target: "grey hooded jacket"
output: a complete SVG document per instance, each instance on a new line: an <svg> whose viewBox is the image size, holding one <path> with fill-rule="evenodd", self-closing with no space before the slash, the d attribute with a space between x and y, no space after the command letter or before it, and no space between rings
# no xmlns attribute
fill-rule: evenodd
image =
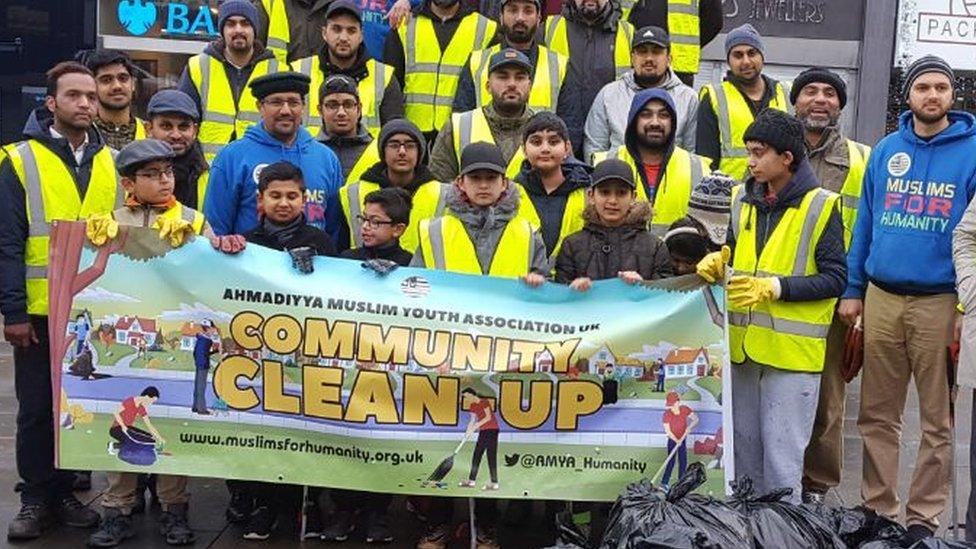
<svg viewBox="0 0 976 549"><path fill-rule="evenodd" d="M584 129L584 157L588 162L592 157L593 153L606 151L625 145L625 136L628 123L628 112L635 94L642 89L635 83L632 69L618 79L604 86L597 95L587 117ZM698 97L692 88L684 84L670 68L668 78L660 87L668 92L674 100L677 116L675 131L675 144L686 150L694 150L696 136Z"/></svg>
<svg viewBox="0 0 976 549"><path fill-rule="evenodd" d="M963 322L958 370L958 384L962 386L976 388L976 199L968 207L953 233L953 261L956 275L958 299L966 311Z"/></svg>

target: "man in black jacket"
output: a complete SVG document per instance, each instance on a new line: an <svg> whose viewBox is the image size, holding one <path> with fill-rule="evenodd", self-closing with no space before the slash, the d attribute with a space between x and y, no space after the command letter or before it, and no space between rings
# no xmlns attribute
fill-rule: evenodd
<svg viewBox="0 0 976 549"><path fill-rule="evenodd" d="M172 89L158 91L151 99L147 107L147 134L149 138L161 140L170 145L176 155L173 159L173 165L175 181L174 195L181 204L196 210L202 210L209 174L209 166L204 156L197 138L199 127L199 113L192 99L183 92Z"/></svg>

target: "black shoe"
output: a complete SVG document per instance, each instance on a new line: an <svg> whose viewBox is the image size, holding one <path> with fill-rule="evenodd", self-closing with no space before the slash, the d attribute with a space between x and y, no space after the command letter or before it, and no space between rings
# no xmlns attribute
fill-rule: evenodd
<svg viewBox="0 0 976 549"><path fill-rule="evenodd" d="M387 514L384 512L370 512L367 520L366 543L391 543L395 540L389 527Z"/></svg>
<svg viewBox="0 0 976 549"><path fill-rule="evenodd" d="M921 540L933 537L935 532L924 525L916 524L908 526L906 534L902 538L898 540L898 544L902 547L907 548L911 547Z"/></svg>
<svg viewBox="0 0 976 549"><path fill-rule="evenodd" d="M132 527L130 516L122 514L118 509L105 509L105 515L102 519L99 529L90 536L88 540L88 546L93 547L113 547L118 545L127 539L132 537L135 533Z"/></svg>
<svg viewBox="0 0 976 549"><path fill-rule="evenodd" d="M307 504L305 511L306 518L304 539L316 539L321 537L324 530L322 515L322 511L318 504L310 500Z"/></svg>
<svg viewBox="0 0 976 549"><path fill-rule="evenodd" d="M43 505L23 504L15 518L9 523L7 536L8 540L26 540L35 539L41 536L43 532L54 524L54 517L49 507Z"/></svg>
<svg viewBox="0 0 976 549"><path fill-rule="evenodd" d="M321 533L321 539L325 541L340 542L346 541L353 530L354 526L351 513L347 511L337 511L332 515L330 523Z"/></svg>
<svg viewBox="0 0 976 549"><path fill-rule="evenodd" d="M159 519L159 530L165 541L169 545L179 546L193 544L196 538L194 533L189 526L187 518L187 504L182 504L170 505L167 509L162 512Z"/></svg>
<svg viewBox="0 0 976 549"><path fill-rule="evenodd" d="M253 511L253 499L244 492L239 490L235 490L231 492L231 498L225 513L228 522L233 523L242 523L246 521Z"/></svg>
<svg viewBox="0 0 976 549"><path fill-rule="evenodd" d="M87 491L91 489L91 471L77 471L74 475L72 490L75 491Z"/></svg>
<svg viewBox="0 0 976 549"><path fill-rule="evenodd" d="M72 495L63 498L59 503L57 509L58 514L62 522L69 526L83 528L88 528L93 527L99 524L99 516L96 511L83 505L79 500Z"/></svg>
<svg viewBox="0 0 976 549"><path fill-rule="evenodd" d="M266 506L256 508L250 516L247 524L244 529L243 538L249 540L267 540L277 525L277 518L276 514Z"/></svg>

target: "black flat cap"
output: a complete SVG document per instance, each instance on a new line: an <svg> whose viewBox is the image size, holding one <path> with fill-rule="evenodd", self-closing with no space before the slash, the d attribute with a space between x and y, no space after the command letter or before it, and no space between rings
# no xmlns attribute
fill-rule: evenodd
<svg viewBox="0 0 976 549"><path fill-rule="evenodd" d="M296 72L286 71L282 72L271 73L257 78L249 84L252 93L258 100L262 100L269 95L276 93L293 92L298 93L303 96L307 95L309 90L311 80L309 76Z"/></svg>

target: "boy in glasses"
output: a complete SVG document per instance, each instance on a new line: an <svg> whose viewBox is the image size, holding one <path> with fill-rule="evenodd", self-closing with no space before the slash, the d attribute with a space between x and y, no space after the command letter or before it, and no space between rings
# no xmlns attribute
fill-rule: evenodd
<svg viewBox="0 0 976 549"><path fill-rule="evenodd" d="M363 246L342 252L341 257L360 260L383 259L390 260L400 266L408 266L413 254L400 247L399 240L406 230L409 223L412 201L409 193L402 188L389 187L368 193L364 200L363 213L357 219L360 225L360 236Z"/></svg>

